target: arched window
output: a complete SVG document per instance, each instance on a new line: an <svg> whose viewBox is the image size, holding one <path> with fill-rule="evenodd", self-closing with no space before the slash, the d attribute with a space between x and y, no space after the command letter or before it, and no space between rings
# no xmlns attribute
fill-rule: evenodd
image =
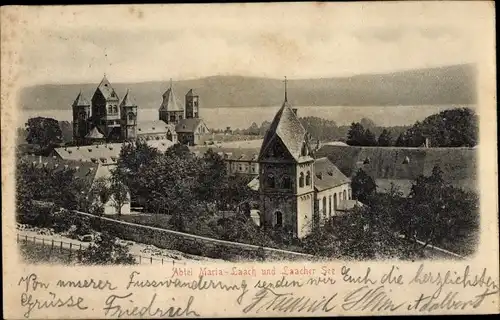
<svg viewBox="0 0 500 320"><path fill-rule="evenodd" d="M322 208L323 214L326 219L326 215L327 209L326 211L327 207L327 204L326 197L323 197L322 202L323 207Z"/></svg>
<svg viewBox="0 0 500 320"><path fill-rule="evenodd" d="M337 195L335 192L334 197L334 209L338 208L337 207Z"/></svg>
<svg viewBox="0 0 500 320"><path fill-rule="evenodd" d="M87 113L83 111L84 112L80 112L80 119L82 120L86 120L87 118Z"/></svg>
<svg viewBox="0 0 500 320"><path fill-rule="evenodd" d="M307 156L307 148L305 144L302 146L301 155L303 156Z"/></svg>
<svg viewBox="0 0 500 320"><path fill-rule="evenodd" d="M286 189L291 189L292 187L292 185L291 180L289 176L284 176L282 182L283 188Z"/></svg>
<svg viewBox="0 0 500 320"><path fill-rule="evenodd" d="M135 114L133 112L129 112L128 115L128 120L132 121L135 120Z"/></svg>
<svg viewBox="0 0 500 320"><path fill-rule="evenodd" d="M275 188L275 179L273 175L271 174L270 173L267 177L267 186L270 188Z"/></svg>
<svg viewBox="0 0 500 320"><path fill-rule="evenodd" d="M109 107L108 105L108 113L112 113L113 112L111 104Z"/></svg>
<svg viewBox="0 0 500 320"><path fill-rule="evenodd" d="M299 187L304 187L304 175L301 171L299 179Z"/></svg>
<svg viewBox="0 0 500 320"><path fill-rule="evenodd" d="M118 113L118 108L115 104L113 107L113 113Z"/></svg>
<svg viewBox="0 0 500 320"><path fill-rule="evenodd" d="M343 192L343 199L346 200L347 200L347 193L345 189Z"/></svg>
<svg viewBox="0 0 500 320"><path fill-rule="evenodd" d="M172 132L171 134L170 129L167 133L166 138L171 141L172 141Z"/></svg>
<svg viewBox="0 0 500 320"><path fill-rule="evenodd" d="M330 194L329 199L329 214L331 217L332 209L332 197Z"/></svg>
<svg viewBox="0 0 500 320"><path fill-rule="evenodd" d="M350 189L348 191L348 195L350 201L352 198L352 190Z"/></svg>
<svg viewBox="0 0 500 320"><path fill-rule="evenodd" d="M311 185L311 176L310 171L307 171L306 178L306 185L309 185L307 186Z"/></svg>
<svg viewBox="0 0 500 320"><path fill-rule="evenodd" d="M282 213L280 211L276 211L275 214L275 227L282 227L283 225L283 220Z"/></svg>

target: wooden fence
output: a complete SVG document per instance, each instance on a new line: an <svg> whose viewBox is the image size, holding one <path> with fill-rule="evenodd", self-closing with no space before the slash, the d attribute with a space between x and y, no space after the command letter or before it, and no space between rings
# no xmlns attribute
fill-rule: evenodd
<svg viewBox="0 0 500 320"><path fill-rule="evenodd" d="M68 255L68 257L71 257L75 251L77 252L85 249L89 247L91 243L79 243L77 244L60 240L48 239L41 237L22 235L18 233L16 237L17 243L20 243L28 245L30 244L41 244L48 247L52 250L58 250L61 252L65 251ZM173 259L157 258L138 255L131 254L129 255L133 256L138 264L150 264L173 265L177 264L184 265L186 264L184 262Z"/></svg>

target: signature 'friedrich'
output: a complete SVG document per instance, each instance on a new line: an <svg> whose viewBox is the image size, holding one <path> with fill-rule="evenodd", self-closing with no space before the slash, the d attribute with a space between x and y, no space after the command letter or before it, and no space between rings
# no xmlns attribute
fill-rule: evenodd
<svg viewBox="0 0 500 320"><path fill-rule="evenodd" d="M194 297L190 296L185 307L173 306L167 306L163 308L154 306L157 294L154 294L147 306L139 306L135 305L133 300L130 299L133 293L121 296L117 295L110 295L106 300L104 310L106 316L117 317L117 318L134 316L135 317L162 317L160 318L168 317L191 316L200 316L195 310L191 310ZM124 307L123 303L131 303L131 307ZM172 301L176 301L173 297Z"/></svg>

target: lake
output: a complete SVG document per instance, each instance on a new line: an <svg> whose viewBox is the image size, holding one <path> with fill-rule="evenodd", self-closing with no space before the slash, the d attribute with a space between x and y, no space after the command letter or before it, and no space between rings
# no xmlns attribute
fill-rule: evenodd
<svg viewBox="0 0 500 320"><path fill-rule="evenodd" d="M348 125L365 117L370 119L380 126L413 125L416 121L420 121L433 114L452 108L448 105L426 105L422 106L363 106L359 107L353 106L303 106L297 107L299 117L310 116L319 117L334 121L339 125ZM209 128L225 128L229 126L232 128L247 128L255 121L259 126L264 121L271 121L280 106L273 107L229 107L207 108L200 110L200 117L202 117ZM55 118L60 121L64 120L68 121L72 121L72 112L69 107L67 110L23 110L18 117L18 126L23 126L27 119L38 116ZM138 108L138 121L158 120L158 109L144 109ZM452 107L470 107L475 110L475 106L460 105Z"/></svg>

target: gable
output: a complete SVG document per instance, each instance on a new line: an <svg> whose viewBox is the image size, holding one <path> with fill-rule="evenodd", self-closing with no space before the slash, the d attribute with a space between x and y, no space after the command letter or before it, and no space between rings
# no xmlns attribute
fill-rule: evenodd
<svg viewBox="0 0 500 320"><path fill-rule="evenodd" d="M268 144L261 152L261 156L260 160L289 160L293 161L294 157L290 153L283 142L278 136L274 136Z"/></svg>

